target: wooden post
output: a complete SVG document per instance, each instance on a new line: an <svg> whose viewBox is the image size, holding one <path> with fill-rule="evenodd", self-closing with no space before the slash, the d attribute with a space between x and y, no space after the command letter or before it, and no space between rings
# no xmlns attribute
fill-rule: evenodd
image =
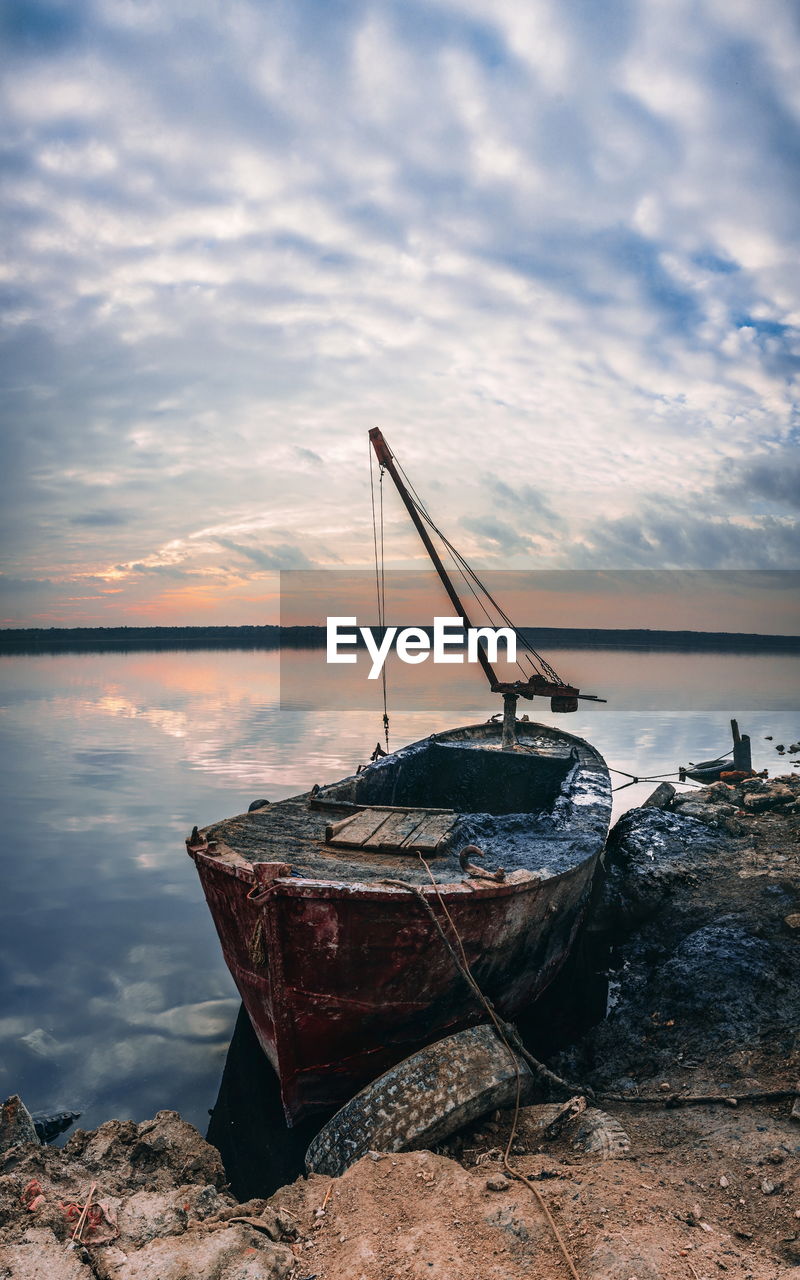
<svg viewBox="0 0 800 1280"><path fill-rule="evenodd" d="M502 750L513 750L517 743L515 726L516 720L517 694L504 693L503 697L504 707L501 746Z"/></svg>
<svg viewBox="0 0 800 1280"><path fill-rule="evenodd" d="M752 769L751 744L749 734L740 734L737 721L732 718L731 725L733 740L733 768L738 771L748 772Z"/></svg>

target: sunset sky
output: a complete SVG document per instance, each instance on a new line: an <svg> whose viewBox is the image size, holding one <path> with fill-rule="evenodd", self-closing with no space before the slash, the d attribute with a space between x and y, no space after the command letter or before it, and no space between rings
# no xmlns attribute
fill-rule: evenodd
<svg viewBox="0 0 800 1280"><path fill-rule="evenodd" d="M797 571L669 570L488 571L481 579L516 626L580 628L682 630L800 635L800 575ZM281 573L280 622L285 626L327 626L328 617L356 616L358 625L374 627L379 621L374 570L288 570ZM403 570L385 573L386 623L400 627L415 623L430 626L436 616L456 616L434 572ZM481 596L486 612L455 573L452 577L471 626L503 626L490 603ZM342 626L342 632L352 632L353 627Z"/></svg>
<svg viewBox="0 0 800 1280"><path fill-rule="evenodd" d="M800 11L792 0L253 0L10 0L2 9L3 282L0 626L277 622L278 569L369 567L372 548L367 430L378 424L439 522L467 557L484 570L763 570L745 615L695 592L699 613L680 606L625 609L625 625L692 625L771 631L798 630L781 570L800 568L797 373L800 362ZM395 494L385 493L387 563L400 569L421 566L423 553ZM576 625L557 590L534 622Z"/></svg>

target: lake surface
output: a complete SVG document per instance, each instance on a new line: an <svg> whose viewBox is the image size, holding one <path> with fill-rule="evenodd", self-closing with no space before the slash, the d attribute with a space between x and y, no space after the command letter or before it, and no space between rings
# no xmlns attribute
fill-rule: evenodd
<svg viewBox="0 0 800 1280"><path fill-rule="evenodd" d="M0 656L0 749L3 766L3 888L0 910L0 1095L19 1092L31 1110L79 1109L87 1129L112 1117L145 1119L161 1108L176 1109L205 1132L239 1005L195 873L182 845L192 826L242 811L256 798L277 799L344 776L367 759L382 731L378 688L372 706L343 679L331 706L331 686L317 687L318 668L308 654L293 655L293 679L304 672L302 705L281 709L277 653L217 650ZM530 716L590 739L616 769L650 777L729 749L731 715L752 738L755 768L777 773L792 769L773 749L800 739L800 659L792 656L567 650L548 656L575 683L610 700L604 707L584 703L574 716L553 717L545 700L523 706ZM393 747L454 725L485 720L498 706L472 671L428 667L390 671ZM631 786L617 794L617 812L641 801L654 785Z"/></svg>

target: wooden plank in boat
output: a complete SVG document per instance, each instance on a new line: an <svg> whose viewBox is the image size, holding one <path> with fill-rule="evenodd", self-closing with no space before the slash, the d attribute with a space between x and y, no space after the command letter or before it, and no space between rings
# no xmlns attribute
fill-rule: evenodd
<svg viewBox="0 0 800 1280"><path fill-rule="evenodd" d="M379 849L399 848L429 819L429 814L423 810L391 814L369 841L369 847Z"/></svg>
<svg viewBox="0 0 800 1280"><path fill-rule="evenodd" d="M326 831L326 843L343 847L381 850L400 849L412 850L417 848L431 850L438 845L454 824L456 816L452 811L418 809L399 811L395 809L375 806L329 826Z"/></svg>
<svg viewBox="0 0 800 1280"><path fill-rule="evenodd" d="M403 848L433 851L446 837L456 822L456 814L429 814L423 825L417 828L404 842Z"/></svg>
<svg viewBox="0 0 800 1280"><path fill-rule="evenodd" d="M369 808L332 825L326 834L327 842L352 847L363 847L377 831L391 816L389 812L376 808Z"/></svg>

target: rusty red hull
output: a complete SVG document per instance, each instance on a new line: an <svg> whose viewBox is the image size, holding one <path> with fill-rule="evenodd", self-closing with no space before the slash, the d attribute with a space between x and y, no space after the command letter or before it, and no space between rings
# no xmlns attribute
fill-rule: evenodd
<svg viewBox="0 0 800 1280"><path fill-rule="evenodd" d="M212 856L196 852L195 860L228 964L261 1045L278 1073L287 1117L292 1122L313 1111L338 1106L371 1079L419 1047L482 1018L424 908L412 894L390 888L329 885L300 880L275 880L251 897L257 879L243 869L227 867ZM564 876L524 886L452 887L441 893L462 939L475 978L505 1017L514 1018L546 988L566 958L586 904L595 862L593 858Z"/></svg>

